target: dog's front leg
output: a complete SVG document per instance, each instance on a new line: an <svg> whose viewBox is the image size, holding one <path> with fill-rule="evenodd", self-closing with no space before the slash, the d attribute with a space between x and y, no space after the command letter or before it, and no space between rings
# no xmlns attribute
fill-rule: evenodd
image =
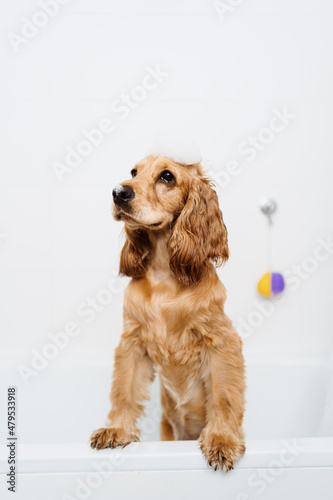
<svg viewBox="0 0 333 500"><path fill-rule="evenodd" d="M131 334L131 332L125 331L115 352L115 359L112 388L110 396L112 406L108 416L108 427L101 428L93 432L90 438L91 447L96 449L111 448L119 446L125 446L133 441L137 441L140 436L140 432L136 425L136 421L142 414L144 410L143 402L149 398L148 385L154 378L154 370L153 365L144 348L138 341L137 336Z"/></svg>
<svg viewBox="0 0 333 500"><path fill-rule="evenodd" d="M226 471L232 469L234 463L245 453L244 437L242 426L244 407L244 393L245 389L244 370L244 363L241 350L241 341L236 333L231 333L222 342L218 341L214 346L207 347L204 366L204 377L207 394L207 422L200 436L200 447L208 462L216 470L220 468Z"/></svg>

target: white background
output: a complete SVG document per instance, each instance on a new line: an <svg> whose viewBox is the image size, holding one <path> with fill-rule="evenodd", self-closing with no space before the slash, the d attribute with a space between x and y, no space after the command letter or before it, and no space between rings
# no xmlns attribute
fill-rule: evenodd
<svg viewBox="0 0 333 500"><path fill-rule="evenodd" d="M122 329L122 293L113 293L113 300L89 323L77 314L77 306L106 288L111 277L116 288L127 282L117 279L122 224L114 222L110 214L111 190L114 185L128 178L130 169L146 152L156 132L178 128L197 139L211 171L220 172L232 159L240 162L241 174L232 177L225 189L218 185L220 203L229 232L231 259L219 273L228 291L227 312L237 326L241 319L248 324L257 308L256 282L267 270L267 221L258 209L259 200L268 194L279 203L271 234L273 271L287 272L295 265L303 267L316 248L318 236L325 240L333 234L332 157L332 97L333 3L329 0L243 0L221 19L211 0L118 0L71 0L30 39L15 51L8 37L10 33L21 34L24 18L31 21L41 8L36 0L0 0L0 48L1 66L0 93L0 130L2 159L0 170L0 259L1 359L30 363L33 349L40 351L50 341L47 334L61 332L69 321L76 321L82 331L49 363L53 364L78 358L88 365L91 359L111 359ZM268 353L297 354L329 354L333 347L332 320L333 260L332 255L300 280L297 290L286 289L284 303L269 306L271 313L254 327L244 340L246 356L264 356ZM65 162L66 148L75 148L84 137L83 129L92 130L105 117L115 120L116 128L60 183L54 172L54 162ZM158 67L169 75L123 120L110 110L110 104L142 82L148 67ZM239 145L268 125L276 109L284 109L296 117L250 162L238 150Z"/></svg>

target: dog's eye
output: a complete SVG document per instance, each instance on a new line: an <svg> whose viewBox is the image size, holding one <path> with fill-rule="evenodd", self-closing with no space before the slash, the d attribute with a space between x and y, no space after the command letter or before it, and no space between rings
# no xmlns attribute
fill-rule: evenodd
<svg viewBox="0 0 333 500"><path fill-rule="evenodd" d="M167 184L171 184L175 183L175 178L171 172L167 170L166 170L162 172L159 178L161 181Z"/></svg>
<svg viewBox="0 0 333 500"><path fill-rule="evenodd" d="M134 169L131 171L132 178L136 177L137 173L137 171L138 170Z"/></svg>

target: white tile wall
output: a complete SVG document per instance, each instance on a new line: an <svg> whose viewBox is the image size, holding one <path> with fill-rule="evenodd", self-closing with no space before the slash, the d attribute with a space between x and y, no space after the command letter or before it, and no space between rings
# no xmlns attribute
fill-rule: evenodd
<svg viewBox="0 0 333 500"><path fill-rule="evenodd" d="M15 187L2 188L0 191L0 208L2 227L0 232L4 232L6 236L1 245L0 269L4 272L30 271L35 270L50 270L51 235L50 214L50 191L46 189L27 186L26 188L21 187L13 188ZM30 168L29 163L24 168ZM18 181L18 185L22 184Z"/></svg>
<svg viewBox="0 0 333 500"><path fill-rule="evenodd" d="M30 20L41 8L35 0L0 0L0 19L2 74L0 81L0 133L2 146L0 209L0 243L0 303L5 304L1 328L2 354L28 356L33 347L40 348L47 342L49 330L60 331L68 321L78 320L83 332L60 354L61 358L103 356L110 358L119 338L122 322L122 293L115 293L111 303L89 324L76 314L77 305L99 293L118 269L121 225L113 221L110 212L110 191L115 184L128 177L132 165L145 154L155 132L176 128L196 137L216 177L232 159L238 161L242 171L225 186L218 186L221 204L229 231L232 257L220 274L228 290L227 310L236 324L258 310L255 283L267 269L266 249L267 225L257 206L261 196L273 196L279 205L272 234L274 268L284 272L313 254L317 238L332 235L332 43L333 3L328 0L246 0L223 20L219 19L212 1L196 0L158 1L72 0L16 53L9 43L8 32L20 33L23 16ZM248 356L270 352L293 353L327 353L333 348L331 303L333 276L333 260L331 256L294 291L289 288L284 298L243 343ZM113 120L116 128L69 174L65 174L62 183L58 181L52 168L55 162L63 162L68 148L75 148L86 130L95 129L104 117ZM110 104L142 81L148 67L157 66L169 74L125 119L111 111ZM238 152L239 145L268 125L275 109L284 109L296 116L251 162Z"/></svg>
<svg viewBox="0 0 333 500"><path fill-rule="evenodd" d="M81 333L71 340L69 345L64 352L64 357L94 357L99 356L113 360L113 352L119 341L119 336L122 326L122 313L123 291L128 280L117 278L117 269L100 272L83 272L73 273L57 272L54 281L54 294L53 298L54 308L54 319L52 327L54 331L62 331L67 323L73 321L78 324ZM90 300L97 299L98 306L95 310ZM111 288L107 285L111 282Z"/></svg>
<svg viewBox="0 0 333 500"><path fill-rule="evenodd" d="M51 280L50 273L36 270L32 271L10 272L1 272L0 286L1 306L1 356L6 359L15 359L15 356L30 360L32 348L38 349L46 343L47 335L51 330Z"/></svg>
<svg viewBox="0 0 333 500"><path fill-rule="evenodd" d="M48 166L52 162L51 150L54 140L51 127L49 106L47 101L23 100L9 100L5 97L0 102L0 124L1 146L3 157L0 172L1 186L21 187L25 189L29 187L40 186L47 187L50 179L50 170ZM23 87L24 75L17 77Z"/></svg>
<svg viewBox="0 0 333 500"><path fill-rule="evenodd" d="M110 208L111 204L111 193L107 190L88 188L67 188L53 189L53 263L56 268L64 268L68 270L87 269L113 268L118 266L118 242L121 225L114 226Z"/></svg>

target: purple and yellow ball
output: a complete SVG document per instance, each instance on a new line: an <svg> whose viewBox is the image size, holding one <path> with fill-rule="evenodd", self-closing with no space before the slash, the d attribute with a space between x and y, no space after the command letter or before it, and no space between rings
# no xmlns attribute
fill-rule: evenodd
<svg viewBox="0 0 333 500"><path fill-rule="evenodd" d="M258 291L261 295L269 297L274 296L280 293L284 290L285 286L285 282L282 274L274 272L266 272L263 276L258 283L257 288Z"/></svg>

